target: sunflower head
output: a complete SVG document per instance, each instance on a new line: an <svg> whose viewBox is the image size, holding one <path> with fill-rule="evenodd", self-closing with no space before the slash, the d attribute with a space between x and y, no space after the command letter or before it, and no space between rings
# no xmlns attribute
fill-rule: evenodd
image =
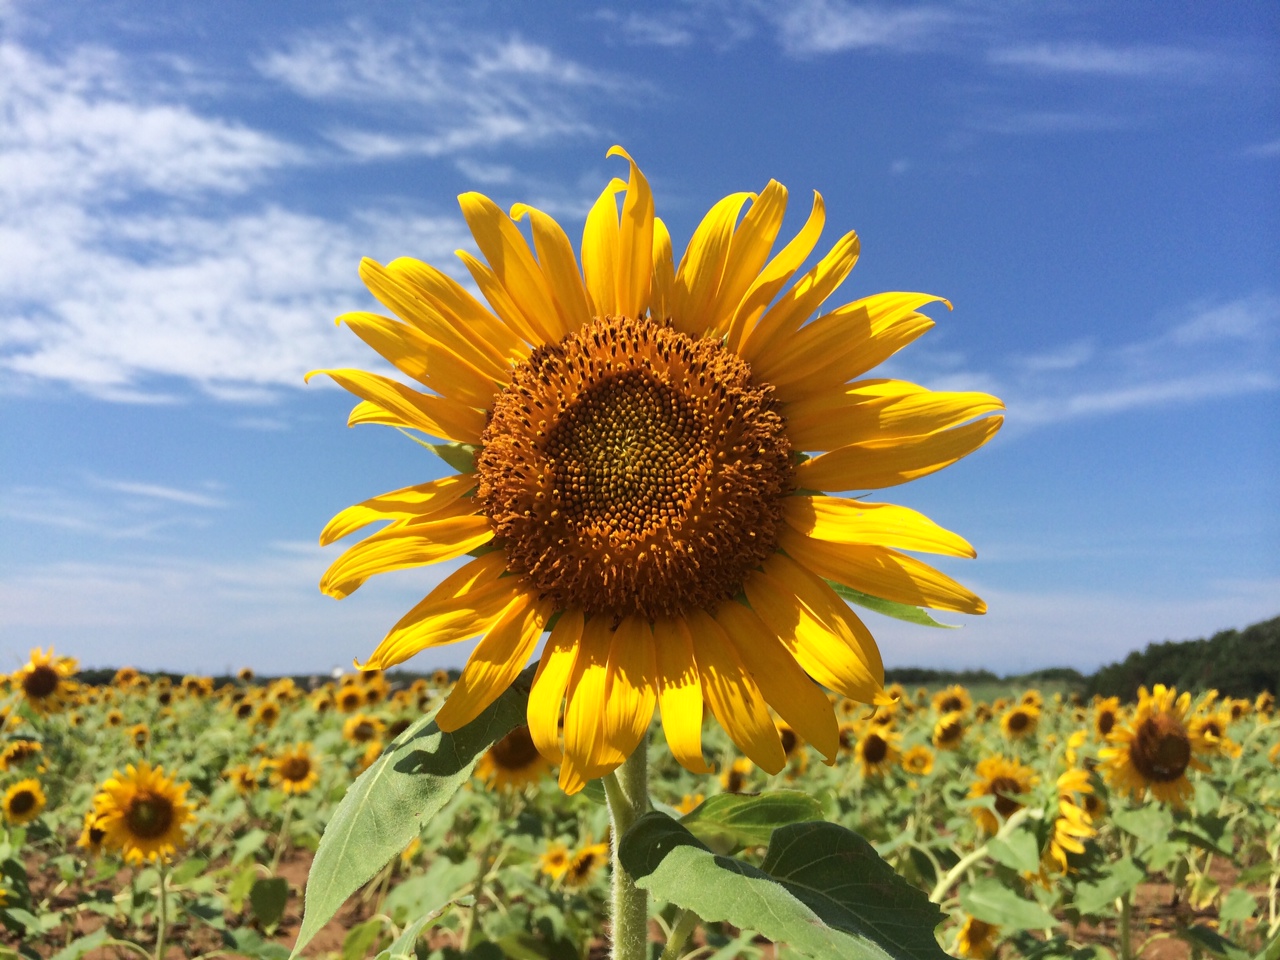
<svg viewBox="0 0 1280 960"><path fill-rule="evenodd" d="M563 843L556 842L549 845L539 858L539 866L540 872L548 876L555 882L562 879L572 863L573 859L567 847Z"/></svg>
<svg viewBox="0 0 1280 960"><path fill-rule="evenodd" d="M1112 697L1099 701L1094 707L1094 728L1100 738L1104 740L1109 737L1112 731L1120 720L1121 712L1119 697Z"/></svg>
<svg viewBox="0 0 1280 960"><path fill-rule="evenodd" d="M8 771L22 766L27 763L36 759L43 753L43 746L40 742L23 738L10 741L0 753L0 771Z"/></svg>
<svg viewBox="0 0 1280 960"><path fill-rule="evenodd" d="M364 744L380 739L386 728L385 723L378 718L361 713L357 713L346 720L343 727L343 735L348 741L358 744Z"/></svg>
<svg viewBox="0 0 1280 960"><path fill-rule="evenodd" d="M925 776L932 772L935 760L935 754L929 747L922 744L918 744L904 751L901 758L901 764L904 771L915 776Z"/></svg>
<svg viewBox="0 0 1280 960"><path fill-rule="evenodd" d="M590 883L609 858L608 843L596 843L587 845L575 853L563 873L562 880L565 886L572 888L580 888Z"/></svg>
<svg viewBox="0 0 1280 960"><path fill-rule="evenodd" d="M3 812L6 820L13 825L25 824L35 819L43 810L46 804L46 798L39 781L33 778L28 778L12 784L6 791L3 797Z"/></svg>
<svg viewBox="0 0 1280 960"><path fill-rule="evenodd" d="M749 778L755 766L750 759L743 757L736 759L724 769L720 775L720 781L723 792L728 793L742 793L746 791Z"/></svg>
<svg viewBox="0 0 1280 960"><path fill-rule="evenodd" d="M493 745L481 759L476 769L476 775L493 787L499 789L519 789L539 781L550 769L551 765L539 752L533 742L527 726L521 724Z"/></svg>
<svg viewBox="0 0 1280 960"><path fill-rule="evenodd" d="M870 778L882 777L897 765L901 755L896 742L896 737L883 728L872 725L859 738L855 753L864 776Z"/></svg>
<svg viewBox="0 0 1280 960"><path fill-rule="evenodd" d="M310 745L305 742L280 751L269 763L271 784L288 794L299 794L307 792L313 788L318 781L319 775L317 763L312 755Z"/></svg>
<svg viewBox="0 0 1280 960"><path fill-rule="evenodd" d="M672 804L674 808L684 816L690 813L704 802L705 796L699 792L694 794L684 794L679 802Z"/></svg>
<svg viewBox="0 0 1280 960"><path fill-rule="evenodd" d="M1176 690L1158 683L1150 693L1144 686L1139 691L1139 703L1129 724L1111 735L1112 745L1098 752L1107 778L1113 787L1141 800L1148 791L1161 801L1182 808L1194 791L1187 775L1190 769L1207 769L1195 754L1208 752L1213 748L1186 722L1191 700L1188 693L1178 695Z"/></svg>
<svg viewBox="0 0 1280 960"><path fill-rule="evenodd" d="M957 749L963 740L965 733L965 723L963 714L957 711L942 716L936 723L933 730L932 741L935 747L942 750L952 750Z"/></svg>
<svg viewBox="0 0 1280 960"><path fill-rule="evenodd" d="M103 785L94 799L94 811L98 825L104 833L102 844L105 848L118 851L131 863L164 859L185 845L184 827L192 818L193 812L185 797L190 784L176 782L172 777L166 776L162 767L152 767L146 761L135 766L130 764L123 775L117 770Z"/></svg>
<svg viewBox="0 0 1280 960"><path fill-rule="evenodd" d="M129 666L118 668L112 679L112 684L119 688L131 688L138 682L140 674L136 668Z"/></svg>
<svg viewBox="0 0 1280 960"><path fill-rule="evenodd" d="M933 705L935 710L940 716L952 713L968 714L972 707L972 697L965 687L960 685L953 685L940 691L933 696Z"/></svg>
<svg viewBox="0 0 1280 960"><path fill-rule="evenodd" d="M255 677L255 671L246 665L238 670L236 676L243 683L250 683Z"/></svg>
<svg viewBox="0 0 1280 960"><path fill-rule="evenodd" d="M983 830L992 835L998 831L1001 822L1023 807L1020 797L1028 793L1039 780L1034 771L1018 761L991 755L978 763L975 771L977 778L970 789L969 796L974 798L989 796L994 798L994 811L982 806L974 807L974 814Z"/></svg>
<svg viewBox="0 0 1280 960"><path fill-rule="evenodd" d="M339 318L422 389L359 370L322 371L361 399L348 422L395 425L466 445L459 473L373 498L339 513L320 535L326 545L380 520L387 525L347 549L321 578L322 591L343 598L376 573L474 555L404 616L365 662L365 671L382 671L431 646L482 636L435 721L450 732L475 719L513 681L550 627L528 710L531 740L542 755L560 763L560 786L571 794L619 765L642 739L657 708L675 758L693 772L709 772L701 751L701 716L714 714L741 752L772 774L788 762L771 710L830 763L839 750L838 723L821 686L857 702L884 703L883 666L874 639L829 582L895 601L971 613L986 611L979 597L901 550L973 556L965 541L906 508L817 493L884 489L939 470L983 445L1001 424L1001 401L983 393L933 393L917 385L862 376L934 324L917 309L941 298L915 293L879 294L814 315L854 268L860 242L849 232L803 276L796 273L816 246L826 215L819 196L801 232L774 254L788 195L779 183L724 199L709 211L678 261L644 175L623 149L612 149L629 164L629 181L611 181L587 216L579 261L563 229L549 215L519 203L508 214L479 193L458 198L483 258L460 254L487 305L439 270L411 259L361 264L361 277L398 319L360 313Z"/></svg>
<svg viewBox="0 0 1280 960"><path fill-rule="evenodd" d="M1005 736L1012 740L1019 740L1029 738L1034 735L1037 728L1040 716L1040 711L1036 706L1021 704L1007 710L1001 719L1001 728Z"/></svg>
<svg viewBox="0 0 1280 960"><path fill-rule="evenodd" d="M239 794L245 795L255 792L259 786L259 774L257 770L247 764L240 763L224 771L223 777L232 783Z"/></svg>
<svg viewBox="0 0 1280 960"><path fill-rule="evenodd" d="M988 960L994 955L999 936L999 928L969 915L965 920L957 936L956 951L960 956L972 960Z"/></svg>
<svg viewBox="0 0 1280 960"><path fill-rule="evenodd" d="M99 816L95 809L86 812L83 823L82 831L76 842L76 846L82 848L90 855L95 856L101 853L106 834L104 829L99 822Z"/></svg>
<svg viewBox="0 0 1280 960"><path fill-rule="evenodd" d="M37 648L31 650L28 663L18 671L15 678L17 685L26 700L37 713L46 714L61 709L74 689L70 679L76 672L78 664L72 657L56 657L51 646L47 651Z"/></svg>

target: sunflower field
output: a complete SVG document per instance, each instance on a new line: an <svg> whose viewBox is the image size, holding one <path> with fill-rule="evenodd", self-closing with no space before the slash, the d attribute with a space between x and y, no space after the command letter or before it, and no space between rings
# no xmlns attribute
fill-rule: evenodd
<svg viewBox="0 0 1280 960"><path fill-rule="evenodd" d="M74 659L38 650L5 684L0 849L0 954L12 957L290 957L588 958L605 955L610 850L609 819L601 780L567 796L521 723L530 684L523 677L476 722L449 736L432 719L455 680L443 672L416 678L373 671L303 684L290 680L168 678L121 668L109 685L78 684ZM1133 703L1019 689L989 703L961 687L907 690L891 685L892 702L875 708L840 698L840 755L830 767L779 721L787 765L771 777L743 756L719 729L708 728L703 750L714 772L694 775L674 760L656 728L647 739L653 808L622 837L622 861L656 901L648 936L653 957L925 956L924 946L846 954L814 937L827 924L840 928L841 880L876 883L880 857L912 891L892 909L938 920L930 946L960 957L1272 957L1280 926L1280 726L1269 693L1251 701L1154 687ZM758 873L807 903L819 919L806 930L754 906L746 886ZM687 862L683 871L626 859L632 833L667 831ZM824 876L817 860L787 872L790 852L814 844L847 845L846 875ZM699 883L698 858L741 865L730 881Z"/></svg>

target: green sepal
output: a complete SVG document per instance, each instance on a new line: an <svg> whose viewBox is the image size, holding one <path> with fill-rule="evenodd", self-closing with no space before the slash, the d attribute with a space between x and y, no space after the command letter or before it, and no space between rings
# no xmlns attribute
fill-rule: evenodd
<svg viewBox="0 0 1280 960"><path fill-rule="evenodd" d="M826 581L838 595L850 602L892 618L928 627L948 629L958 629L960 625L943 623L936 620L923 608L895 602L866 594L832 580Z"/></svg>
<svg viewBox="0 0 1280 960"><path fill-rule="evenodd" d="M397 426L396 429L414 442L430 450L442 459L448 465L461 473L471 473L475 471L475 457L481 448L477 445L458 442L453 442L442 444L432 443L419 438L403 428Z"/></svg>

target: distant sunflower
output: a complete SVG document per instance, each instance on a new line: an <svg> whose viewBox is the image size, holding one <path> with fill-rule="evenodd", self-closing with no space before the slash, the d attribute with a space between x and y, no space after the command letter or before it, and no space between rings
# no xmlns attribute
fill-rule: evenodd
<svg viewBox="0 0 1280 960"><path fill-rule="evenodd" d="M1254 709L1260 716L1269 717L1275 708L1275 696L1271 691L1265 690L1257 695L1254 702Z"/></svg>
<svg viewBox="0 0 1280 960"><path fill-rule="evenodd" d="M1094 710L1094 728L1100 738L1104 739L1108 738L1120 719L1121 713L1120 701L1118 697L1109 697L1096 703Z"/></svg>
<svg viewBox="0 0 1280 960"><path fill-rule="evenodd" d="M362 713L357 713L346 720L343 727L343 737L352 743L363 744L379 739L385 730L386 725L382 720Z"/></svg>
<svg viewBox="0 0 1280 960"><path fill-rule="evenodd" d="M129 728L127 735L129 739L137 749L141 750L145 749L150 740L151 733L149 727L144 723L138 723Z"/></svg>
<svg viewBox="0 0 1280 960"><path fill-rule="evenodd" d="M1206 745L1207 751L1234 758L1240 756L1242 747L1229 737L1227 732L1231 722L1231 713L1225 709L1215 712L1194 716L1189 723L1189 730L1193 738L1197 738Z"/></svg>
<svg viewBox="0 0 1280 960"><path fill-rule="evenodd" d="M1069 854L1084 854L1083 841L1096 835L1096 831L1092 825L1085 798L1093 795L1093 785L1088 772L1078 769L1068 769L1057 779L1058 811L1054 821L1047 851L1047 859L1063 874L1070 871Z"/></svg>
<svg viewBox="0 0 1280 960"><path fill-rule="evenodd" d="M903 770L914 776L925 776L932 772L935 761L935 753L927 746L920 744L905 750L901 757L901 763Z"/></svg>
<svg viewBox="0 0 1280 960"><path fill-rule="evenodd" d="M113 708L106 713L104 717L104 723L106 727L114 728L122 726L125 720L123 712L118 709Z"/></svg>
<svg viewBox="0 0 1280 960"><path fill-rule="evenodd" d="M17 739L8 743L0 754L0 771L8 771L22 766L40 756L43 751L43 746L40 742L27 739Z"/></svg>
<svg viewBox="0 0 1280 960"><path fill-rule="evenodd" d="M120 852L128 863L165 859L185 844L184 826L194 816L186 798L189 784L176 782L172 777L166 776L162 767L154 767L144 761L135 766L130 764L123 775L117 770L102 786L94 801L97 824L104 831L103 847Z"/></svg>
<svg viewBox="0 0 1280 960"><path fill-rule="evenodd" d="M337 694L334 700L340 712L348 714L358 711L365 703L363 691L357 687L349 686L344 686Z"/></svg>
<svg viewBox="0 0 1280 960"><path fill-rule="evenodd" d="M247 666L240 668L237 672L237 678L244 683L249 683L254 679L255 673L253 669Z"/></svg>
<svg viewBox="0 0 1280 960"><path fill-rule="evenodd" d="M1139 693L1139 703L1129 724L1111 735L1112 746L1103 748L1099 753L1108 782L1116 789L1140 800L1149 792L1158 800L1182 808L1194 791L1186 773L1191 769L1204 770L1208 767L1194 755L1209 752L1209 745L1188 727L1186 719L1191 699L1189 693L1177 694L1176 690L1157 683L1152 692L1141 686Z"/></svg>
<svg viewBox="0 0 1280 960"><path fill-rule="evenodd" d="M681 800L672 806L682 815L686 815L690 813L704 802L705 796L699 792L695 794L684 794Z"/></svg>
<svg viewBox="0 0 1280 960"><path fill-rule="evenodd" d="M554 881L559 881L570 867L572 860L569 850L564 844L557 842L549 845L539 859L539 868L542 873L550 877Z"/></svg>
<svg viewBox="0 0 1280 960"><path fill-rule="evenodd" d="M17 671L15 677L17 684L28 704L39 714L47 714L62 709L75 687L70 679L76 672L78 664L72 657L56 657L51 646L47 652L39 648L32 649L29 656L29 662Z"/></svg>
<svg viewBox="0 0 1280 960"><path fill-rule="evenodd" d="M864 777L873 778L883 777L897 765L901 755L894 736L882 728L870 727L859 738L855 753Z"/></svg>
<svg viewBox="0 0 1280 960"><path fill-rule="evenodd" d="M307 792L313 788L319 779L318 767L311 753L310 744L302 743L290 748L285 748L269 762L271 784L277 786L286 793L299 794Z"/></svg>
<svg viewBox="0 0 1280 960"><path fill-rule="evenodd" d="M745 757L736 759L723 770L720 775L720 781L722 789L725 793L744 793L748 779L755 766L750 759Z"/></svg>
<svg viewBox="0 0 1280 960"><path fill-rule="evenodd" d="M140 676L138 671L129 665L116 670L112 680L113 685L120 688L128 688L134 686L137 682Z"/></svg>
<svg viewBox="0 0 1280 960"><path fill-rule="evenodd" d="M786 189L772 180L759 194L736 193L713 206L678 261L646 180L623 150L611 149L630 163L629 182L611 181L587 216L579 262L563 229L549 215L520 203L508 214L479 193L460 196L462 211L485 261L461 254L488 308L445 273L414 260L363 261L359 272L371 291L404 322L361 312L339 319L424 390L356 369L319 370L361 399L348 422L387 424L470 445L462 473L378 496L340 512L320 535L327 545L379 520L388 525L345 550L320 580L324 593L345 598L374 574L455 559L494 544L445 579L395 625L364 666L386 669L430 647L482 636L435 722L449 732L471 722L511 684L552 622L527 710L533 741L548 759L561 763L560 786L570 794L620 765L646 733L656 708L675 759L693 772L708 772L700 747L704 703L741 751L772 774L786 765L770 706L828 761L838 753L837 722L820 685L866 704L883 699L883 666L873 637L828 581L896 602L975 614L986 611L979 597L902 550L973 557L970 544L908 508L818 493L884 489L943 469L986 443L1002 424L1002 402L984 393L936 393L903 381L858 378L934 325L918 309L941 298L912 292L874 295L809 319L852 271L860 246L851 232L801 278L794 275L817 243L826 216L820 196L800 233L771 258L786 207ZM531 227L532 250L518 222Z"/></svg>
<svg viewBox="0 0 1280 960"><path fill-rule="evenodd" d="M431 676L431 683L437 688L443 688L449 686L451 682L451 678L449 672L443 669L436 669Z"/></svg>
<svg viewBox="0 0 1280 960"><path fill-rule="evenodd" d="M6 791L3 797L3 812L6 820L11 824L20 825L34 820L42 811L46 804L46 798L39 781L33 778L28 778L12 784Z"/></svg>
<svg viewBox="0 0 1280 960"><path fill-rule="evenodd" d="M964 737L965 731L964 715L957 711L942 716L934 726L932 741L936 748L944 750L953 750L958 748Z"/></svg>
<svg viewBox="0 0 1280 960"><path fill-rule="evenodd" d="M565 885L571 888L579 888L588 884L609 858L609 848L607 843L594 843L586 846L574 854L563 874L562 878Z"/></svg>
<svg viewBox="0 0 1280 960"><path fill-rule="evenodd" d="M958 713L965 715L972 709L972 698L966 688L960 685L953 685L940 691L933 696L933 707L939 715Z"/></svg>
<svg viewBox="0 0 1280 960"><path fill-rule="evenodd" d="M273 699L269 699L264 701L257 707L253 721L259 725L268 727L272 726L279 720L281 713L281 708L278 702Z"/></svg>
<svg viewBox="0 0 1280 960"><path fill-rule="evenodd" d="M259 785L259 775L256 769L246 764L240 763L224 771L223 777L232 783L239 794L244 795L257 791Z"/></svg>
<svg viewBox="0 0 1280 960"><path fill-rule="evenodd" d="M521 789L527 785L536 783L551 769L551 763L539 753L531 738L528 727L521 724L493 745L482 757L476 768L476 775L496 789Z"/></svg>
<svg viewBox="0 0 1280 960"><path fill-rule="evenodd" d="M81 834L76 842L76 846L84 849L91 855L95 856L101 853L103 844L106 834L99 822L99 814L94 810L89 810L85 815Z"/></svg>
<svg viewBox="0 0 1280 960"><path fill-rule="evenodd" d="M1034 736L1040 717L1040 710L1036 707L1025 703L1011 708L1001 718L1001 730L1007 738L1013 740L1027 739Z"/></svg>
<svg viewBox="0 0 1280 960"><path fill-rule="evenodd" d="M989 960L994 954L1000 928L974 917L967 917L957 936L956 949L960 956L974 960Z"/></svg>
<svg viewBox="0 0 1280 960"><path fill-rule="evenodd" d="M974 807L974 814L983 830L991 835L997 832L1001 823L1024 806L1019 797L1028 793L1039 780L1032 769L1017 761L991 755L978 763L975 772L978 778L970 788L969 796L973 798L988 796L995 797L994 812L984 807Z"/></svg>

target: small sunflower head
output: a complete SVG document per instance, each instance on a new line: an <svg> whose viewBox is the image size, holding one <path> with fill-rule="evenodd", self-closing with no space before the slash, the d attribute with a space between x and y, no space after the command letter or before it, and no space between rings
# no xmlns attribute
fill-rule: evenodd
<svg viewBox="0 0 1280 960"><path fill-rule="evenodd" d="M965 726L964 715L958 711L943 715L934 726L932 739L933 745L939 750L953 750L958 748L965 735Z"/></svg>
<svg viewBox="0 0 1280 960"><path fill-rule="evenodd" d="M6 791L2 800L4 817L10 824L19 825L32 821L42 812L46 804L46 798L39 781L33 778L27 778L11 785Z"/></svg>
<svg viewBox="0 0 1280 960"><path fill-rule="evenodd" d="M61 709L75 687L70 681L77 669L77 661L72 658L56 656L51 646L46 652L38 647L31 651L28 663L16 673L17 684L27 702L37 713L46 714Z"/></svg>
<svg viewBox="0 0 1280 960"><path fill-rule="evenodd" d="M536 782L549 770L551 765L538 751L526 725L520 725L495 743L482 757L475 774L492 787L499 789L519 789Z"/></svg>
<svg viewBox="0 0 1280 960"><path fill-rule="evenodd" d="M160 768L141 761L137 766L129 765L123 774L117 770L104 784L93 801L97 824L104 832L102 844L105 848L119 851L129 863L164 859L185 845L184 827L194 816L186 798L189 784L177 782Z"/></svg>
<svg viewBox="0 0 1280 960"><path fill-rule="evenodd" d="M305 742L283 750L270 761L271 783L286 793L299 794L307 792L313 788L318 781L319 774L316 762L311 753L310 745Z"/></svg>

